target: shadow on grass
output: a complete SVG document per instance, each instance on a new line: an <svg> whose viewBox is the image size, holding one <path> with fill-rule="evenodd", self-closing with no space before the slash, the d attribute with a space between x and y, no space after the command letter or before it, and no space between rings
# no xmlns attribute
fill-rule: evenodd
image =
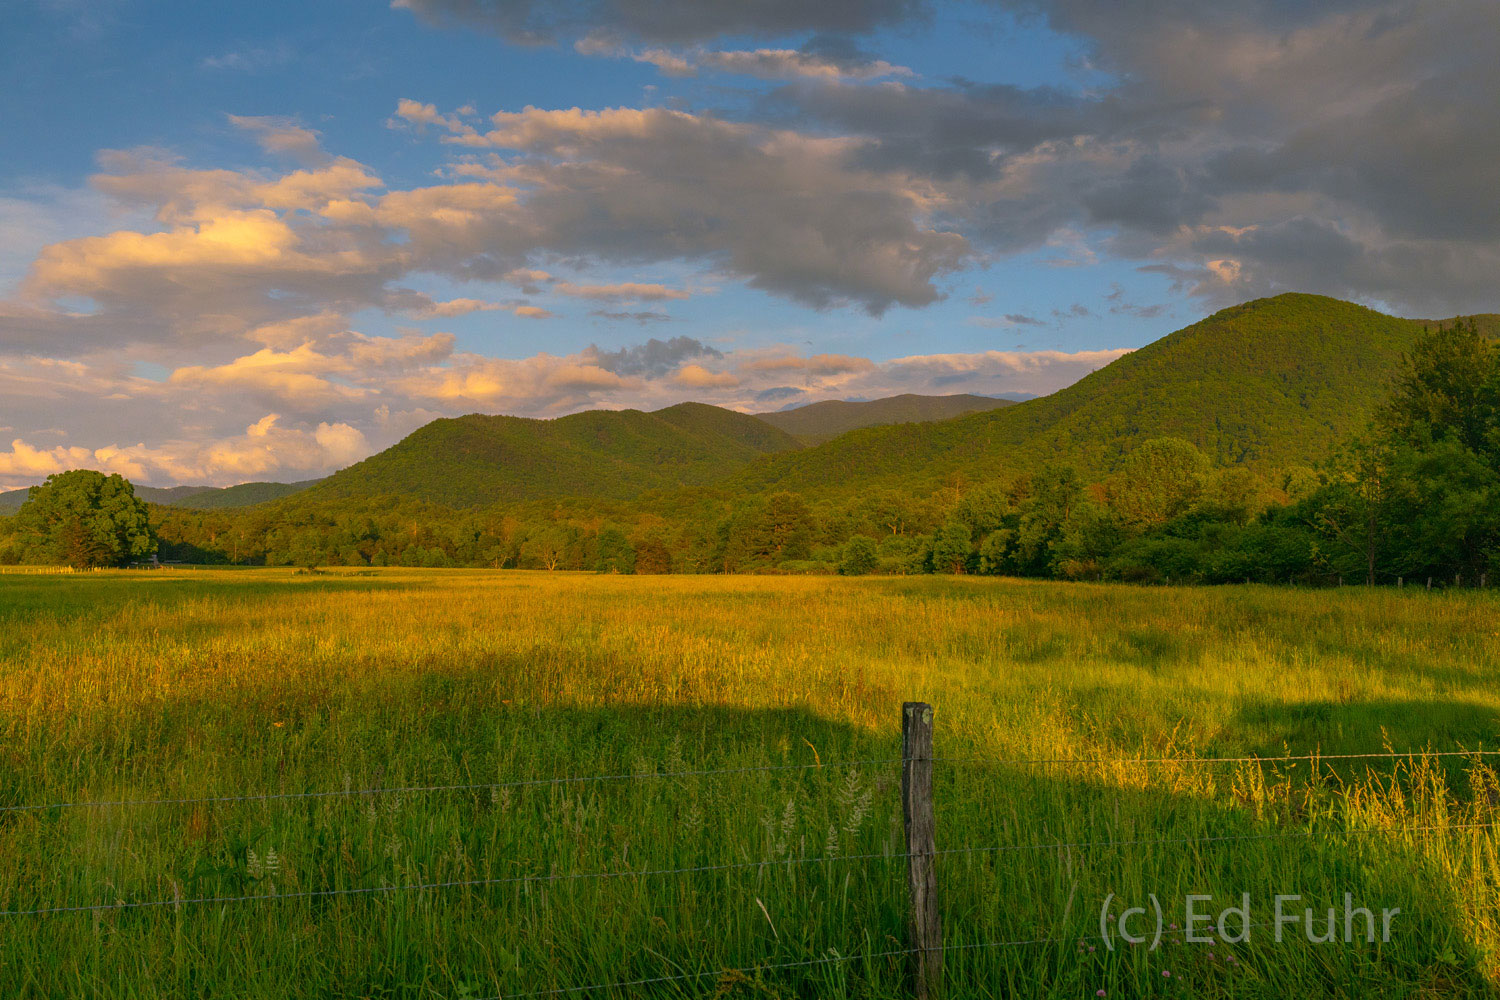
<svg viewBox="0 0 1500 1000"><path fill-rule="evenodd" d="M1409 750L1500 749L1500 717L1491 707L1457 700L1390 699L1386 700L1259 702L1242 707L1234 720L1237 730L1258 735L1249 752L1270 756L1284 754L1286 747L1299 748L1292 752L1360 753L1388 749L1399 752Z"/></svg>
<svg viewBox="0 0 1500 1000"><path fill-rule="evenodd" d="M1379 782L1339 779L1265 778L1254 764L1226 774L1191 765L947 767L938 782L939 849L952 851L941 860L940 882L953 987L963 996L1086 996L1133 997L1496 997L1490 942L1476 939L1494 905L1496 830L1466 828L1484 809L1464 814L1437 792L1447 770L1432 761L1381 774ZM1251 931L1246 941L1190 942L1184 935L1188 894L1211 897L1194 903L1197 913L1216 915L1247 900ZM1132 929L1149 941L1132 946L1118 937L1118 920L1127 907L1144 907ZM1051 943L1026 946L1024 959L987 943L1040 939ZM1286 896L1281 912L1299 916L1276 937L1277 896ZM1161 945L1153 949L1155 898L1163 909ZM1114 949L1100 937L1106 901ZM1384 910L1394 911L1389 940L1381 940ZM1241 918L1231 913L1225 929L1237 932ZM1373 943L1360 908L1371 910Z"/></svg>
<svg viewBox="0 0 1500 1000"><path fill-rule="evenodd" d="M478 787L316 799L56 811L0 821L0 906L274 893L264 857L277 856L282 892L494 880L518 875L673 870L673 875L498 885L104 914L105 934L87 916L0 927L0 985L16 996L83 983L94 996L130 996L183 990L209 997L480 997L678 975L684 979L581 996L885 998L904 994L903 958L841 959L902 948L905 914L895 701L889 694L891 728L871 732L800 709L633 704L627 677L609 704L518 703L511 690L548 685L522 658L386 676L380 693L354 686L169 700L99 750L86 792L105 798L144 798L440 785ZM1181 768L939 764L936 790L942 902L952 997L1156 997L1495 997L1461 901L1494 884L1493 837L1446 833L1448 850L1429 851L1430 838L1371 831L1347 784L1277 786ZM1390 943L1274 941L1272 928L1255 928L1250 942L1215 948L1168 939L1162 948L1108 950L1099 939L1098 910L1111 892L1119 910L1158 897L1176 924L1187 893L1211 894L1214 913L1250 894L1252 921L1271 920L1276 894L1302 895L1300 906L1400 908ZM1471 707L1404 703L1370 707L1363 719L1403 720L1410 746L1483 729L1491 722ZM0 774L5 805L64 796L37 778L81 754L64 724L27 768ZM1284 728L1263 750L1319 734L1295 714L1253 705L1245 724ZM1403 779L1403 811L1418 815L1422 782ZM833 958L841 960L726 976L723 971ZM619 780L576 783L550 780L603 775Z"/></svg>

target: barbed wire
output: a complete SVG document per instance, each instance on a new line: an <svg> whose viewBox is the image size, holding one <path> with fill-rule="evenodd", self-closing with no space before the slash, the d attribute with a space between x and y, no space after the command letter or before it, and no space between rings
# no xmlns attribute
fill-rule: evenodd
<svg viewBox="0 0 1500 1000"><path fill-rule="evenodd" d="M134 799L60 802L0 807L0 813L47 811L55 809L156 806L194 804L210 804L403 794L449 791L475 791L597 782L678 778L703 776L898 764L903 758L878 759L789 765L771 765L730 768L552 778L524 779L499 782L419 786L379 787L305 792L266 793L157 799Z"/></svg>
<svg viewBox="0 0 1500 1000"><path fill-rule="evenodd" d="M1332 830L1309 830L1195 837L969 846L926 852L876 853L790 858L661 869L642 869L478 879L247 895L198 897L92 904L0 911L0 917L42 916L55 914L250 902L264 902L456 888L473 888L532 883L692 874L824 863L841 863L878 860L887 861L923 856L933 857L1052 850L1085 850L1099 848L1153 846L1307 838L1322 836L1412 833L1495 828L1500 822L1405 827L1378 827Z"/></svg>
<svg viewBox="0 0 1500 1000"><path fill-rule="evenodd" d="M1006 758L938 757L929 758L934 762L949 763L1006 765L1033 764L1085 764L1092 765L1115 764L1204 764L1301 762L1339 760L1468 757L1500 755L1500 750L1417 751L1409 750L1346 754L1311 754L1272 756L1203 757L1107 758Z"/></svg>
<svg viewBox="0 0 1500 1000"><path fill-rule="evenodd" d="M137 909L159 907L302 899L458 888L473 888L530 883L703 873L809 864L909 858L909 853L889 854L870 854L777 859L664 869L641 869L510 877L304 891L286 893L182 898L79 905L23 910L0 910L0 917L50 915L64 913Z"/></svg>
<svg viewBox="0 0 1500 1000"><path fill-rule="evenodd" d="M509 781L418 786L372 787L355 789L164 798L74 801L0 806L0 814L68 809L213 804L335 798L456 791L477 791L599 782L680 778L766 772L819 770L836 768L901 764L906 758L889 758L727 768L513 780ZM1007 758L939 757L910 759L953 764L1021 765L1190 764L1265 763L1370 759L1477 757L1500 755L1500 750L1417 751L1412 750L1343 754L1312 754L1276 756L1116 758Z"/></svg>

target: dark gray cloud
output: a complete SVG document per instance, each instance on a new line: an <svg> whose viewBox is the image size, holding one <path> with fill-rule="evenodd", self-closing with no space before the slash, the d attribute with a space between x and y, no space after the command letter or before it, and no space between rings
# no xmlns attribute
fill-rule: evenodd
<svg viewBox="0 0 1500 1000"><path fill-rule="evenodd" d="M806 390L788 386L783 386L765 389L755 393L755 402L773 402L803 395Z"/></svg>
<svg viewBox="0 0 1500 1000"><path fill-rule="evenodd" d="M925 17L928 5L924 0L399 0L399 4L434 24L456 23L495 33L511 41L529 44L546 44L590 34L668 44L698 42L729 36L773 38L810 32L825 34L859 34Z"/></svg>
<svg viewBox="0 0 1500 1000"><path fill-rule="evenodd" d="M865 139L859 161L878 169L906 170L944 186L952 197L943 222L984 249L1004 253L1034 248L1064 228L1090 234L1108 251L1175 274L1197 294L1218 303L1288 287L1346 295L1422 313L1494 309L1500 296L1484 278L1500 249L1500 85L1500 5L1486 0L1341 0L1317 4L1276 0L1149 0L1124 5L1090 0L995 0L997 6L1041 19L1084 44L1091 67L1114 75L1114 82L1085 91L986 85L967 80L868 87L844 81L806 80L780 87L765 99L760 112L781 123L807 122Z"/></svg>
<svg viewBox="0 0 1500 1000"><path fill-rule="evenodd" d="M654 337L641 344L613 351L604 351L593 345L583 354L594 364L617 375L637 375L646 374L661 376L677 368L685 361L703 358L722 359L722 352L691 337L679 336L663 341Z"/></svg>
<svg viewBox="0 0 1500 1000"><path fill-rule="evenodd" d="M628 321L640 324L666 322L673 318L668 314L649 310L637 311L623 311L593 310L588 315L612 321Z"/></svg>

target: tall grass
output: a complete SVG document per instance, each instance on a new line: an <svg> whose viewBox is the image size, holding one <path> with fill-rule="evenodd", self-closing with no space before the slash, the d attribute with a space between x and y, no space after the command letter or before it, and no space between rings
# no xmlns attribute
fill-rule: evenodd
<svg viewBox="0 0 1500 1000"><path fill-rule="evenodd" d="M0 581L0 806L492 783L586 775L625 776L621 780L224 803L145 804L0 812L0 910L248 896L265 899L0 917L0 996L478 997L677 976L657 984L561 994L571 996L896 997L904 992L905 912L896 765L900 701L927 700L937 707L939 849L1008 848L944 855L938 871L953 996L1490 996L1497 964L1495 833L1496 774L1468 758L1195 765L1183 757L1497 747L1497 602L1485 593L1134 588L955 579L659 578L413 570L301 576L276 571L16 576ZM1308 906L1401 907L1390 943L1318 945L1256 933L1249 944L1105 948L1098 935L1099 906L1111 891L1127 906L1209 892L1220 908L1251 892L1256 919L1268 918L1274 893L1300 893ZM666 777L664 772L811 765L807 768ZM600 878L569 876L684 868L702 871ZM1179 763L1116 763L1120 757L1170 757Z"/></svg>

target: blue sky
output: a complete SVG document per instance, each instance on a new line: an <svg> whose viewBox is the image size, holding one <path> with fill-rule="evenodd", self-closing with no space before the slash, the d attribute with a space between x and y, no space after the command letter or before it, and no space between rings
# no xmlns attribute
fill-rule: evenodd
<svg viewBox="0 0 1500 1000"><path fill-rule="evenodd" d="M745 5L719 0L427 0L223 5L137 0L23 0L0 11L0 120L8 153L0 162L0 485L23 485L62 468L104 465L144 482L225 482L321 474L385 446L430 418L474 411L550 416L588 407L657 406L692 397L744 409L900 392L1045 393L1225 304L1283 290L1322 291L1408 314L1444 315L1490 307L1500 221L1464 208L1495 180L1483 44L1495 38L1492 5L1457 3L1430 15L1398 3L1351 3L1316 11L1273 3L1183 5L1153 0L1125 12L1084 1L940 3L923 0ZM1424 154L1391 146L1429 99L1456 103L1462 127L1423 124ZM1422 168L1425 155L1454 157L1441 178Z"/></svg>

